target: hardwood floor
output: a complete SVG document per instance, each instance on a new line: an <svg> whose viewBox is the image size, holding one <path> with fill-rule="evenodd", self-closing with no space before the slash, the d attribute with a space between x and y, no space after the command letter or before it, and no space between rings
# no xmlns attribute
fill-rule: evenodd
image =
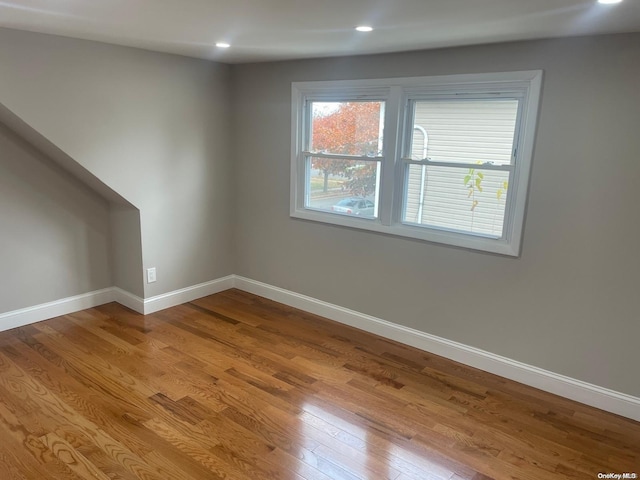
<svg viewBox="0 0 640 480"><path fill-rule="evenodd" d="M640 423L609 414L233 289L144 317L114 303L0 333L0 479L250 479L365 480L597 479L599 473L640 473Z"/></svg>

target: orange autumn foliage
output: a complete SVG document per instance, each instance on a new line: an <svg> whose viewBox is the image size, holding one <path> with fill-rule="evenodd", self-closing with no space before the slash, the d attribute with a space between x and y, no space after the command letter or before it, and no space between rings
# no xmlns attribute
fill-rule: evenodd
<svg viewBox="0 0 640 480"><path fill-rule="evenodd" d="M311 151L340 155L375 156L379 154L380 140L381 102L345 102L340 104L337 109L325 114L321 112L314 112L312 126ZM371 193L375 188L375 181L377 164L373 162L362 162L312 157L312 168L322 171L324 175L324 191L327 191L329 174L348 178L347 186L354 195L365 196Z"/></svg>

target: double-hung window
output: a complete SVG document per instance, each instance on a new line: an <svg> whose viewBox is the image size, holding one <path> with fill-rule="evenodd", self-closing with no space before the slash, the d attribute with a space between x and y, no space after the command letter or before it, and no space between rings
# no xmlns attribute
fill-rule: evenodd
<svg viewBox="0 0 640 480"><path fill-rule="evenodd" d="M292 89L292 133L291 216L508 255L519 256L542 75L540 71L374 80L294 83Z"/></svg>

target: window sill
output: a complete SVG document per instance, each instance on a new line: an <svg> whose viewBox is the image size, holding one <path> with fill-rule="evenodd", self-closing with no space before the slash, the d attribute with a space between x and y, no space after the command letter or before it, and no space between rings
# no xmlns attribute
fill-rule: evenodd
<svg viewBox="0 0 640 480"><path fill-rule="evenodd" d="M390 225L383 225L379 219L370 219L322 212L309 209L295 209L290 212L290 217L305 220L385 234L395 236L414 239L432 243L514 257L519 257L519 241L509 241L505 239L495 239L481 236L477 236L432 228L416 226L398 223Z"/></svg>

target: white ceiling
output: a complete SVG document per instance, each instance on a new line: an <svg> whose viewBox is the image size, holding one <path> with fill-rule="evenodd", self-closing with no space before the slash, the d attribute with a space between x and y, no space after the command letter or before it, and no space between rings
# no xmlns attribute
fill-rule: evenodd
<svg viewBox="0 0 640 480"><path fill-rule="evenodd" d="M401 51L539 38L640 31L640 0L625 0L619 5L599 5L593 0L0 0L0 26L98 41L233 63ZM370 33L355 32L354 26L368 23L376 29ZM213 45L220 40L232 43L231 49L221 50Z"/></svg>

